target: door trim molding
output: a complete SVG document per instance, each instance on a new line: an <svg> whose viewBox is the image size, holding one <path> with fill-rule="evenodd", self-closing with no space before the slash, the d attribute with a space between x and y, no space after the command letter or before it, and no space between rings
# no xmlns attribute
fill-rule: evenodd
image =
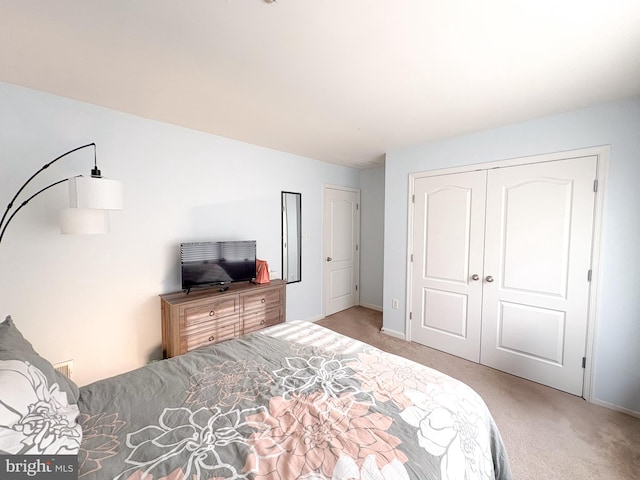
<svg viewBox="0 0 640 480"><path fill-rule="evenodd" d="M592 275L590 293L587 333L585 373L584 377L583 396L588 402L593 403L595 399L594 395L595 387L594 377L595 369L595 354L598 318L598 303L601 293L602 248L603 238L604 215L606 204L606 196L610 157L610 146L605 146L592 149L598 157L597 171L598 189L595 200L592 248Z"/></svg>
<svg viewBox="0 0 640 480"><path fill-rule="evenodd" d="M405 337L407 341L411 341L411 331L410 306L412 302L412 289L413 267L411 260L414 230L413 226L415 181L420 178L481 170L548 162L572 158L597 156L597 172L598 188L595 196L591 262L592 275L590 287L587 324L586 357L583 386L583 398L589 402L594 404L594 360L596 344L598 317L598 303L601 293L601 276L603 231L607 184L610 156L610 144L579 149L527 156L468 165L464 166L410 173L408 177L407 221L408 229L406 250L407 254L406 261L406 284Z"/></svg>

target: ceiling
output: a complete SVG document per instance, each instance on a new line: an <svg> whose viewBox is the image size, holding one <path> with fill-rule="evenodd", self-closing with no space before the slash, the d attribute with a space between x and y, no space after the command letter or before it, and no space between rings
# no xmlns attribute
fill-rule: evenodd
<svg viewBox="0 0 640 480"><path fill-rule="evenodd" d="M262 0L0 0L0 80L170 123L324 161L360 168L383 164L385 151L540 117L640 94L640 1L632 0L282 0L272 3Z"/></svg>

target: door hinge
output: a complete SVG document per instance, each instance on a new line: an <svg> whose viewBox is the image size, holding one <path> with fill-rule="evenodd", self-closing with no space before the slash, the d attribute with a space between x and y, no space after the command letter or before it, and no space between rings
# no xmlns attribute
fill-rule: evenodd
<svg viewBox="0 0 640 480"><path fill-rule="evenodd" d="M412 253L410 256L410 262L413 262L414 261L414 257Z"/></svg>
<svg viewBox="0 0 640 480"><path fill-rule="evenodd" d="M586 357L582 357L582 368L586 368Z"/></svg>
<svg viewBox="0 0 640 480"><path fill-rule="evenodd" d="M415 194L413 194L412 197L412 203L415 203Z"/></svg>
<svg viewBox="0 0 640 480"><path fill-rule="evenodd" d="M593 191L596 192L598 191L598 181L597 179L595 180L594 181Z"/></svg>
<svg viewBox="0 0 640 480"><path fill-rule="evenodd" d="M359 205L360 204L356 203L356 210L359 210Z"/></svg>
<svg viewBox="0 0 640 480"><path fill-rule="evenodd" d="M355 250L358 251L359 247L357 243L355 246Z"/></svg>
<svg viewBox="0 0 640 480"><path fill-rule="evenodd" d="M592 270L590 270L592 269L588 270L588 282L591 282L592 280Z"/></svg>
<svg viewBox="0 0 640 480"><path fill-rule="evenodd" d="M356 283L355 287L355 290L358 291L358 285Z"/></svg>
<svg viewBox="0 0 640 480"><path fill-rule="evenodd" d="M412 317L412 312L409 312L409 318L411 321Z"/></svg>

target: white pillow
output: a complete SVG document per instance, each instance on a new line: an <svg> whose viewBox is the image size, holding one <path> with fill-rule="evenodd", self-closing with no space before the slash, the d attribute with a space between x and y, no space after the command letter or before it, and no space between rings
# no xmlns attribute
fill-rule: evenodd
<svg viewBox="0 0 640 480"><path fill-rule="evenodd" d="M69 405L66 393L60 390L60 386L56 383L49 385L46 376L37 368L27 361L19 360L0 360L0 453L7 454L45 455L53 454L64 455L77 455L82 437L82 430L77 421L79 410L76 404Z"/></svg>

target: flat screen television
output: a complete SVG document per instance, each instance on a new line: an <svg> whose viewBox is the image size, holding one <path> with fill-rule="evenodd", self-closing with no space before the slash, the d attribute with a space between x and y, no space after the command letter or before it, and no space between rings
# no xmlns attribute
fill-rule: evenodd
<svg viewBox="0 0 640 480"><path fill-rule="evenodd" d="M256 240L246 241L225 241L180 243L182 289L188 292L193 288L220 285L224 286L234 282L249 281L255 278L256 272Z"/></svg>

